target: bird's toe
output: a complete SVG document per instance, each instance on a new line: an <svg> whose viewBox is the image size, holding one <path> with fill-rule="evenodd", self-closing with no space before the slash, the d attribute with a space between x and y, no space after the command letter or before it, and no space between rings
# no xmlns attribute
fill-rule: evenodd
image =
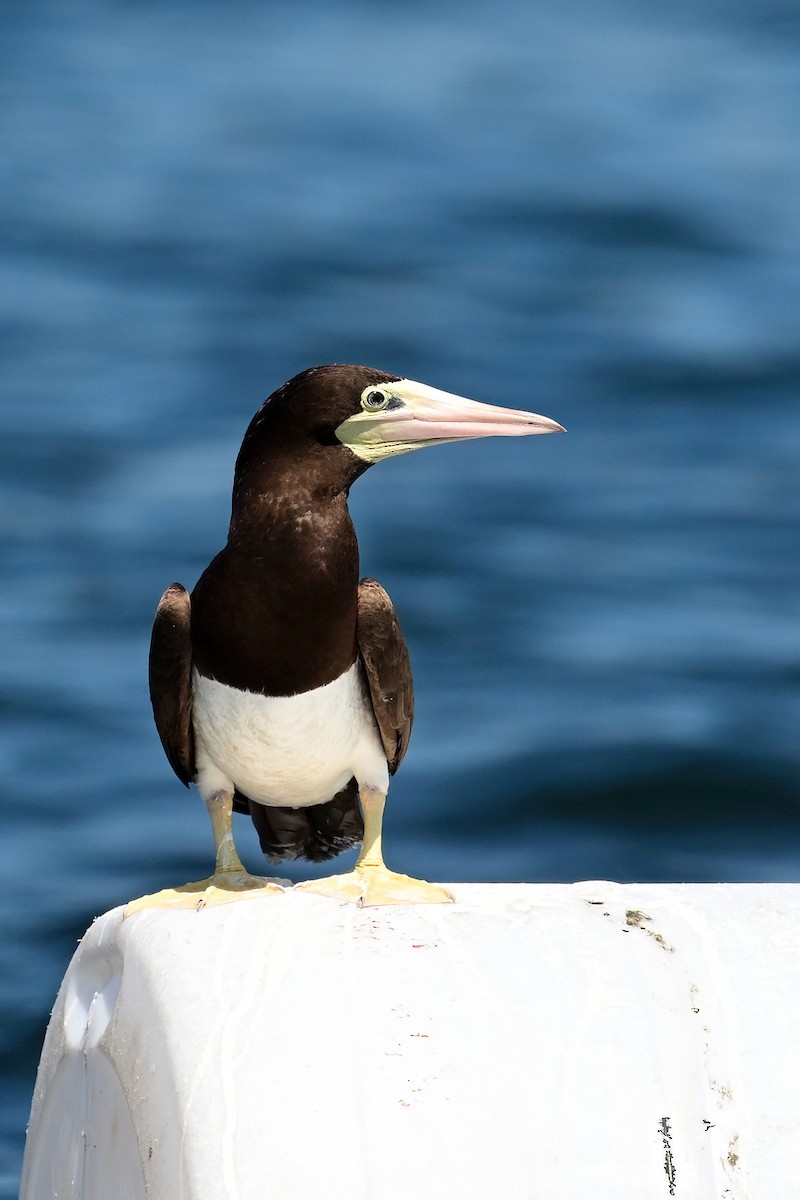
<svg viewBox="0 0 800 1200"><path fill-rule="evenodd" d="M454 896L444 887L391 871L384 867L358 867L349 873L301 883L295 889L363 906L453 903Z"/></svg>
<svg viewBox="0 0 800 1200"><path fill-rule="evenodd" d="M135 899L126 906L124 913L125 917L150 908L184 909L200 911L205 908L259 896L268 896L284 893L284 888L275 881L241 871L216 873L210 878L167 889Z"/></svg>

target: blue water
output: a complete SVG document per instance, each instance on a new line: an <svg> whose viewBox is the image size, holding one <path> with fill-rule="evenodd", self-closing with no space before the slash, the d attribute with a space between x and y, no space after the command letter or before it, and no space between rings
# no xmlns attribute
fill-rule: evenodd
<svg viewBox="0 0 800 1200"><path fill-rule="evenodd" d="M322 361L362 361L482 400L529 407L565 423L568 436L451 446L378 466L352 492L364 571L380 577L398 604L415 665L419 715L410 753L392 790L386 835L392 863L443 880L799 880L800 454L800 11L787 0L705 0L659 7L629 0L384 3L237 0L229 4L34 0L2 9L3 388L0 392L2 808L0 1197L13 1196L36 1063L50 1005L77 938L95 914L145 891L208 873L211 843L204 811L173 777L151 726L145 660L154 605L172 579L191 585L224 539L233 460L245 425L265 394L302 367ZM258 868L256 838L243 820L238 834L246 860Z"/></svg>

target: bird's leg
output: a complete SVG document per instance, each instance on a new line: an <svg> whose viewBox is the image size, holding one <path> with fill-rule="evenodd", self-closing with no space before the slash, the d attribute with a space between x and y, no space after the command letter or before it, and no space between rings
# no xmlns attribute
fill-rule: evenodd
<svg viewBox="0 0 800 1200"><path fill-rule="evenodd" d="M384 862L382 851L382 826L386 792L373 787L362 786L359 793L364 820L364 837L361 851L352 872L299 884L297 889L355 902L362 906L373 905L447 903L454 901L452 895L446 888L388 870Z"/></svg>
<svg viewBox="0 0 800 1200"><path fill-rule="evenodd" d="M356 868L386 870L382 852L382 827L386 798L386 794L371 788L364 788L359 792L364 822L364 835L361 849L356 864Z"/></svg>
<svg viewBox="0 0 800 1200"><path fill-rule="evenodd" d="M128 904L124 913L126 917L142 909L154 907L182 908L199 910L208 906L227 903L252 896L284 892L283 888L270 880L249 874L241 862L233 840L232 825L233 794L225 790L217 790L206 800L211 821L216 851L215 870L212 877L142 897Z"/></svg>
<svg viewBox="0 0 800 1200"><path fill-rule="evenodd" d="M220 790L213 793L206 802L212 826L216 855L214 876L233 874L246 873L235 846L232 827L233 798L230 792Z"/></svg>

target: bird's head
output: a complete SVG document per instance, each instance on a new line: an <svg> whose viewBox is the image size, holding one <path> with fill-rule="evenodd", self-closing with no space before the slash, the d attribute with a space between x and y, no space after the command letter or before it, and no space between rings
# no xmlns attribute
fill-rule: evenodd
<svg viewBox="0 0 800 1200"><path fill-rule="evenodd" d="M383 459L427 446L490 436L519 436L561 431L563 427L548 418L532 413L477 402L372 368L352 365L330 365L311 368L290 379L266 401L249 426L238 458L234 496L262 494L277 474L326 492L344 490L371 465Z"/></svg>
<svg viewBox="0 0 800 1200"><path fill-rule="evenodd" d="M518 436L563 431L563 427L551 419L529 412L484 404L369 367L336 364L311 368L292 378L270 397L252 422L247 438L281 429L296 438L329 446L343 445L367 466L383 459L431 445L490 436Z"/></svg>

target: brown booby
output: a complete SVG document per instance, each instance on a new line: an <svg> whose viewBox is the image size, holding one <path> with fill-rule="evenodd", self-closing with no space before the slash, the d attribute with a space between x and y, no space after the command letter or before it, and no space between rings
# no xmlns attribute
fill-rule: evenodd
<svg viewBox="0 0 800 1200"><path fill-rule="evenodd" d="M347 505L349 487L372 463L422 447L485 436L538 434L563 430L561 425L537 414L482 404L368 367L330 364L305 370L272 394L249 424L236 462L228 540L190 593L177 582L166 590L157 608L150 651L150 690L156 725L169 762L184 785L194 781L210 813L216 848L216 871L210 879L142 898L127 909L155 905L190 907L282 890L278 884L246 873L232 837L232 811L249 812L267 859L322 861L363 842L354 871L297 886L365 904L450 901L453 897L443 888L387 870L381 852L382 817L389 781L405 755L413 719L413 690L408 654L393 605L379 582L359 578L358 546Z"/></svg>

